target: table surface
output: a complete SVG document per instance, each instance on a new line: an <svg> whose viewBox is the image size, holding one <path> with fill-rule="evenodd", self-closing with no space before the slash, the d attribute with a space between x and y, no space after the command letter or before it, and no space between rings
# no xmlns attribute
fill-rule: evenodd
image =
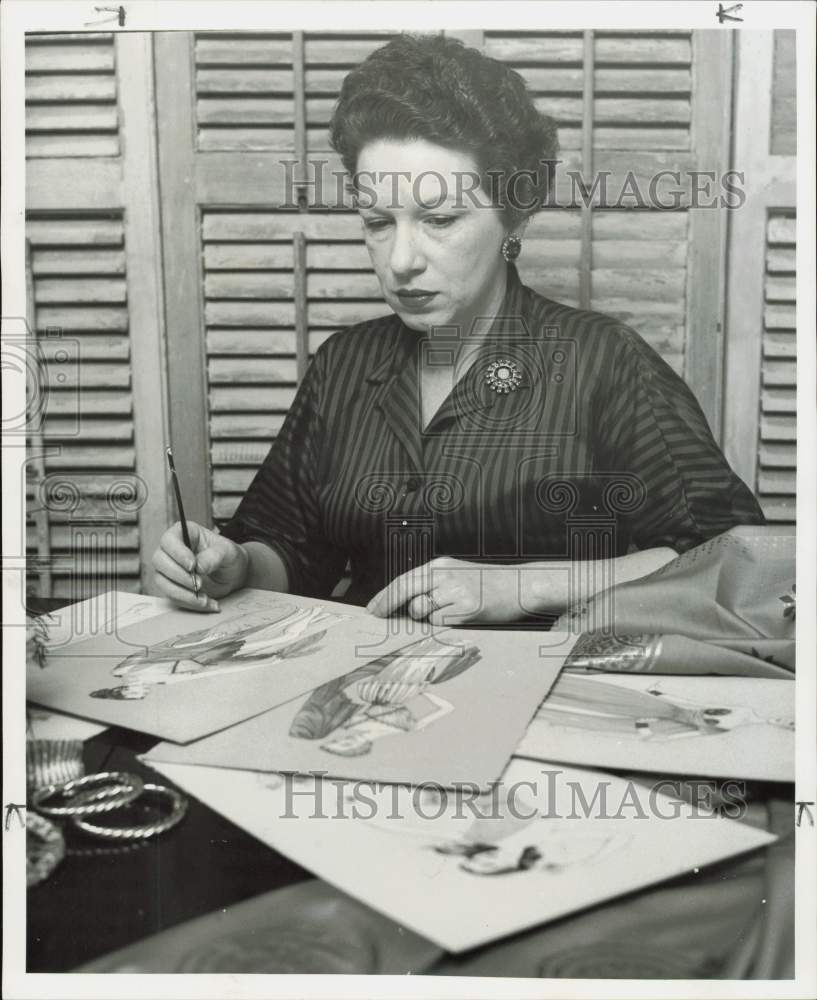
<svg viewBox="0 0 817 1000"><path fill-rule="evenodd" d="M47 880L29 891L27 911L27 971L32 972L62 972L168 927L268 891L311 877L309 873L191 797L186 817L176 828L154 839L132 847L108 848L68 826L65 831L68 855ZM124 770L157 782L157 775L135 759L158 742L155 738L114 727L85 742L85 773L103 770Z"/></svg>
<svg viewBox="0 0 817 1000"><path fill-rule="evenodd" d="M165 929L269 891L311 878L309 872L253 837L190 796L187 815L177 827L152 840L125 847L105 845L67 825L64 829L68 855L47 880L29 890L27 898L27 971L33 973L64 972ZM148 780L171 784L136 759L159 742L155 737L113 727L84 742L85 773L107 770L133 772ZM791 786L762 783L766 795L789 799L792 793ZM53 610L60 602L36 602L34 613Z"/></svg>

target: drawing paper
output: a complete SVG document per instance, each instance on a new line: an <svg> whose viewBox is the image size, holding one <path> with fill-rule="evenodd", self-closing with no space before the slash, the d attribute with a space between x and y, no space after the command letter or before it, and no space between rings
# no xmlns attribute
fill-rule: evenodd
<svg viewBox="0 0 817 1000"><path fill-rule="evenodd" d="M106 729L104 724L97 723L34 706L28 706L26 716L26 735L28 739L47 740L79 740L84 741L89 739Z"/></svg>
<svg viewBox="0 0 817 1000"><path fill-rule="evenodd" d="M374 657L297 700L185 747L160 745L152 751L154 759L265 771L317 772L339 777L414 784L431 780L446 786L459 782L471 782L483 789L500 776L531 718L554 681L576 638L565 633L451 628L411 641L388 655Z"/></svg>
<svg viewBox="0 0 817 1000"><path fill-rule="evenodd" d="M220 614L205 614L175 609L134 621L124 616L124 627L94 629L94 636L52 649L44 669L32 664L27 670L27 699L36 704L113 725L122 726L183 743L234 724L283 703L406 643L405 629L399 622L374 618L355 606L246 589L222 600Z"/></svg>
<svg viewBox="0 0 817 1000"><path fill-rule="evenodd" d="M48 625L48 648L55 650L70 643L83 640L102 633L112 633L136 622L143 621L173 610L175 606L165 598L115 591L109 591L56 610L44 616Z"/></svg>
<svg viewBox="0 0 817 1000"><path fill-rule="evenodd" d="M793 782L795 761L794 705L795 681L729 677L656 676L609 674L597 675L562 674L540 708L515 753L540 760L643 771Z"/></svg>
<svg viewBox="0 0 817 1000"><path fill-rule="evenodd" d="M144 760L167 778L257 838L330 883L450 951L462 951L774 841L773 835L736 821L703 813L647 788L601 772L545 766L535 762L514 759L493 792L476 800L467 790L456 795L427 787L383 786L162 763L148 754Z"/></svg>

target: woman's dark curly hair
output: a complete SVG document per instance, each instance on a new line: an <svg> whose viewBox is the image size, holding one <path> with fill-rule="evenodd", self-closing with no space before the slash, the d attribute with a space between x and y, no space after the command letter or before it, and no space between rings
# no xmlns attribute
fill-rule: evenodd
<svg viewBox="0 0 817 1000"><path fill-rule="evenodd" d="M538 209L545 202L558 148L555 121L536 110L523 78L512 69L453 38L440 35L400 35L371 54L345 77L331 122L330 140L350 175L355 175L359 153L365 144L378 139L421 139L471 154L478 166L483 190L490 192L491 202L503 209L509 222L518 223Z"/></svg>

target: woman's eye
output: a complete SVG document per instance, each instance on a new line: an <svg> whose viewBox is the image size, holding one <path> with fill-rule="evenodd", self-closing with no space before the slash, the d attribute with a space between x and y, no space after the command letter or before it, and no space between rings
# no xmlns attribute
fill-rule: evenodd
<svg viewBox="0 0 817 1000"><path fill-rule="evenodd" d="M362 220L364 226L367 231L376 232L383 230L389 225L389 220L381 218L365 218Z"/></svg>
<svg viewBox="0 0 817 1000"><path fill-rule="evenodd" d="M434 228L446 228L452 225L456 220L456 216L432 216L427 219L427 222Z"/></svg>

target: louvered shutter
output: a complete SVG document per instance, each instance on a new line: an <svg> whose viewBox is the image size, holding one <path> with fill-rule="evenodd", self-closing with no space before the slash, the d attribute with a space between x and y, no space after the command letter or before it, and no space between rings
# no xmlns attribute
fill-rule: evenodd
<svg viewBox="0 0 817 1000"><path fill-rule="evenodd" d="M345 73L391 36L387 33L345 34L219 34L159 38L160 161L169 197L166 203L166 281L184 286L177 308L169 301L171 411L174 440L186 441L181 470L197 517L220 523L232 514L290 407L301 372L319 344L339 327L387 312L362 241L360 221L344 202L342 167L328 144L328 122ZM162 130L166 102L184 95L188 98L185 121ZM179 130L188 128L195 138L182 163L177 147ZM307 158L325 162L317 187L313 170L303 166ZM309 180L298 208L291 181ZM205 373L203 383L191 385L189 374L197 368ZM201 261L193 272L182 267L182 261Z"/></svg>
<svg viewBox="0 0 817 1000"><path fill-rule="evenodd" d="M156 328L159 314L157 282L150 280L148 250L155 252L157 232L146 231L152 216L143 191L129 189L128 183L151 165L126 161L123 148L130 139L132 158L142 158L148 111L130 112L144 98L138 86L149 77L144 39L62 34L26 37L27 244L29 248L29 324L35 334L43 372L40 419L32 425L27 481L27 552L32 559L28 588L41 594L76 600L109 589L140 591L147 582L147 559L167 518L163 476L155 475L163 436L159 344Z"/></svg>
<svg viewBox="0 0 817 1000"><path fill-rule="evenodd" d="M202 226L212 509L216 523L231 516L265 454L291 403L298 377L298 344L308 357L328 335L340 327L386 311L361 238L358 217L348 212L327 212L323 206L306 213L273 211L233 212L204 207ZM308 33L302 36L198 35L195 40L197 133L199 150L275 150L296 158L303 155L329 162L321 179L343 170L328 143L328 122L344 75L390 36L380 35L321 36ZM337 203L338 184L334 181L320 191L311 188L311 199ZM296 331L296 301L300 285L306 309L302 331ZM296 233L303 234L302 262L297 260ZM301 102L301 125L296 127Z"/></svg>
<svg viewBox="0 0 817 1000"><path fill-rule="evenodd" d="M112 34L88 34L28 35L26 42L26 157L64 157L117 156L120 151L114 40Z"/></svg>
<svg viewBox="0 0 817 1000"><path fill-rule="evenodd" d="M746 202L732 217L730 231L726 360L725 451L736 470L755 491L769 522L794 523L796 512L796 327L795 111L794 31L750 32L739 39L734 160L746 175Z"/></svg>
<svg viewBox="0 0 817 1000"><path fill-rule="evenodd" d="M758 451L757 493L767 519L774 522L793 522L795 518L796 486L796 408L795 219L793 215L774 212L769 215L767 226L761 377L760 429Z"/></svg>
<svg viewBox="0 0 817 1000"><path fill-rule="evenodd" d="M630 171L647 197L651 177L661 170L684 170L695 165L692 137L692 85L693 47L690 33L485 32L485 53L509 64L524 77L539 109L555 118L558 124L562 181L556 195L561 208L547 210L536 217L529 228L519 268L524 281L542 293L571 304L608 313L634 326L679 373L690 375L685 366L689 223L686 212L598 207L589 213L576 198L577 187L567 183L567 171L574 170L590 183L593 173L608 172L607 198L616 203Z"/></svg>

